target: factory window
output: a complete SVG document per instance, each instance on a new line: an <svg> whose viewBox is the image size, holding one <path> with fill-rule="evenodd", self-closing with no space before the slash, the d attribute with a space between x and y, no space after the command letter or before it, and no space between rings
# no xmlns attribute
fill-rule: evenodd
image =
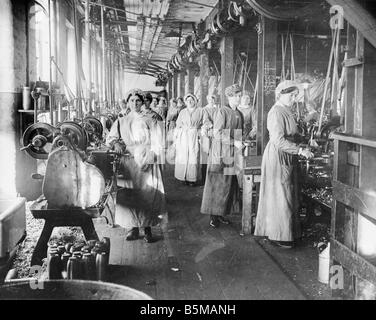
<svg viewBox="0 0 376 320"><path fill-rule="evenodd" d="M48 4L46 0L42 0L31 7L29 14L29 41L30 63L30 80L35 81L40 80L45 81L49 81L49 31L48 8Z"/></svg>
<svg viewBox="0 0 376 320"><path fill-rule="evenodd" d="M67 46L67 84L70 89L75 96L76 96L76 55L75 34L74 29L72 25L68 22L67 23L67 42L66 40Z"/></svg>

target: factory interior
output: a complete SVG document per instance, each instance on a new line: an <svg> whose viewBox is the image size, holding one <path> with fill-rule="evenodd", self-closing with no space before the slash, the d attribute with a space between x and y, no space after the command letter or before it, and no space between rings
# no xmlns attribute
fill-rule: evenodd
<svg viewBox="0 0 376 320"><path fill-rule="evenodd" d="M376 1L365 0L1 0L0 5L0 167L0 299L142 300L376 300L376 115Z"/></svg>

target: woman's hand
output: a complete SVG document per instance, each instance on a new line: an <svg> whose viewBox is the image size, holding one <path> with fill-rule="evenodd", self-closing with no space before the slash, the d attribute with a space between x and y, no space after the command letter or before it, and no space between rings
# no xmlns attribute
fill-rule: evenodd
<svg viewBox="0 0 376 320"><path fill-rule="evenodd" d="M119 142L116 142L114 145L113 150L114 148L114 152L120 155L124 154L126 149L125 145Z"/></svg>
<svg viewBox="0 0 376 320"><path fill-rule="evenodd" d="M310 159L314 157L314 154L308 149L300 149L298 155L305 157L306 159Z"/></svg>

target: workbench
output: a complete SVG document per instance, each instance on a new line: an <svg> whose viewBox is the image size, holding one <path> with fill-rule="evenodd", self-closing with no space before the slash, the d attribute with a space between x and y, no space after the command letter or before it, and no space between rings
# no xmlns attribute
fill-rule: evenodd
<svg viewBox="0 0 376 320"><path fill-rule="evenodd" d="M47 200L42 196L33 203L30 207L30 211L35 219L44 219L45 221L43 229L35 247L31 260L31 266L36 265L42 265L42 261L47 255L48 242L54 228L57 227L81 227L86 240L99 240L93 222L93 218L106 217L108 220L106 210L111 210L108 206L108 202L111 197L111 194L104 194L105 200L103 205L84 209L76 207L60 209L48 208Z"/></svg>
<svg viewBox="0 0 376 320"><path fill-rule="evenodd" d="M242 200L243 204L242 211L242 229L240 234L243 235L251 234L252 233L257 212L258 199L259 189L259 184L261 180L261 168L262 156L247 156L243 158L243 191Z"/></svg>

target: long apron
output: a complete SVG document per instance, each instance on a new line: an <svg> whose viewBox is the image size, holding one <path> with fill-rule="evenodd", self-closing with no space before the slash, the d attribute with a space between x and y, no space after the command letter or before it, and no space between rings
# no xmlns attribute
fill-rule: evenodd
<svg viewBox="0 0 376 320"><path fill-rule="evenodd" d="M214 120L214 132L213 142L211 146L201 208L201 213L205 214L223 216L235 213L240 213L240 192L237 179L236 156L239 152L235 147L233 142L237 130L241 138L242 128L242 116L238 110L233 110L229 107L223 107L216 112Z"/></svg>
<svg viewBox="0 0 376 320"><path fill-rule="evenodd" d="M298 214L299 199L298 194L297 155L299 146L291 141L297 132L296 124L292 114L285 106L276 105L269 111L267 123L270 139L265 149L263 156L261 170L261 178L259 202L256 220L255 233L256 236L265 236L272 240L279 241L291 241L300 236L300 226Z"/></svg>
<svg viewBox="0 0 376 320"><path fill-rule="evenodd" d="M159 221L158 216L166 212L165 194L163 180L159 160L163 151L163 132L157 120L144 114L140 114L132 112L125 117L121 118L115 122L111 130L107 143L112 140L121 138L124 142L130 155L122 157L121 168L124 174L131 182L131 188L119 190L117 196L117 203L115 219L116 223L125 228L155 226Z"/></svg>

